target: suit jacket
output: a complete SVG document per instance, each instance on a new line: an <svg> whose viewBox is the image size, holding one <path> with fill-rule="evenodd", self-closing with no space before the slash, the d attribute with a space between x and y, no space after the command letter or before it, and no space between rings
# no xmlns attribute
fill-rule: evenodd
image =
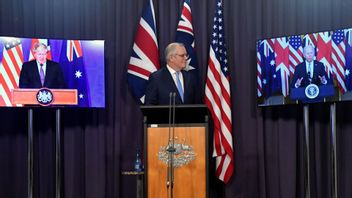
<svg viewBox="0 0 352 198"><path fill-rule="evenodd" d="M46 64L46 68L44 84L43 87L40 80L40 77L37 65L36 60L32 60L34 61L25 62L22 66L22 67L19 80L19 87L22 88L40 88L44 87L49 88L66 88L66 85L61 67L58 63L48 60L47 60Z"/></svg>
<svg viewBox="0 0 352 198"><path fill-rule="evenodd" d="M295 88L295 84L297 80L298 79L302 77L303 77L303 80L301 82L301 86L299 87L304 87L310 84L309 79L306 68L306 64L305 61L296 66L293 78L291 83L291 87L294 88ZM312 82L313 83L319 86L321 83L319 76L323 77L324 75L327 81L327 84L330 84L331 82L326 73L324 66L321 62L314 60L314 66Z"/></svg>
<svg viewBox="0 0 352 198"><path fill-rule="evenodd" d="M182 71L184 87L184 101L183 103L176 86L172 77L172 76L166 66L151 74L149 77L148 85L147 85L145 97L145 105L168 105L170 101L170 92L175 92L176 94L175 100L175 104L195 104L200 103L200 94L196 93L200 90L197 87L197 83L191 72Z"/></svg>

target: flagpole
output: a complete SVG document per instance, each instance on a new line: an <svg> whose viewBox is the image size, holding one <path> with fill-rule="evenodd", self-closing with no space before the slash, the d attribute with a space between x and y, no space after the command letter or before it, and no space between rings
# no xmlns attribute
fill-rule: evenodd
<svg viewBox="0 0 352 198"><path fill-rule="evenodd" d="M336 133L336 103L332 103L330 106L330 115L331 133L331 145L332 143L331 150L331 164L332 174L331 178L332 184L331 182L332 192L332 198L337 198L337 174L337 157L336 155L337 151L336 146L337 148Z"/></svg>
<svg viewBox="0 0 352 198"><path fill-rule="evenodd" d="M309 138L309 106L310 105L306 104L304 106L304 113L303 111L304 116L304 120L305 138L305 159L306 163L305 180L305 196L306 198L310 198L310 161Z"/></svg>

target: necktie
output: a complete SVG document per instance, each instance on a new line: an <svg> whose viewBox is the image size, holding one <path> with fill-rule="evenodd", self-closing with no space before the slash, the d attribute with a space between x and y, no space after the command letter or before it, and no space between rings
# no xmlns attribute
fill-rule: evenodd
<svg viewBox="0 0 352 198"><path fill-rule="evenodd" d="M308 63L307 73L309 78L312 78L312 71L311 62Z"/></svg>
<svg viewBox="0 0 352 198"><path fill-rule="evenodd" d="M44 86L45 74L44 76L43 64L40 64L40 78L42 86Z"/></svg>
<svg viewBox="0 0 352 198"><path fill-rule="evenodd" d="M179 94L181 97L183 103L184 100L184 94L182 86L179 75L180 73L181 72L176 72L176 83Z"/></svg>

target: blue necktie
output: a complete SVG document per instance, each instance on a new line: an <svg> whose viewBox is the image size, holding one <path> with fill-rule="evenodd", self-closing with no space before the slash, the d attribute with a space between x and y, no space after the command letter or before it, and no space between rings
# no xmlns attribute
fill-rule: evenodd
<svg viewBox="0 0 352 198"><path fill-rule="evenodd" d="M184 100L184 94L182 86L179 75L180 73L181 72L176 72L176 83L179 94L181 97L183 103Z"/></svg>

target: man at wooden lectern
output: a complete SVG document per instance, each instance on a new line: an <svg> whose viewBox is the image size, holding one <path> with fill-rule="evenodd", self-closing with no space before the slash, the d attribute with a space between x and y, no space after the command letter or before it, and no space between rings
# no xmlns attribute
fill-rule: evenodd
<svg viewBox="0 0 352 198"><path fill-rule="evenodd" d="M175 104L195 104L200 103L200 94L198 94L197 84L192 76L190 72L183 70L186 66L188 57L187 51L182 43L171 43L166 47L165 52L165 56L167 64L166 66L155 72L150 75L148 83L146 90L145 99L145 105L168 105L170 102L170 93L175 93Z"/></svg>
<svg viewBox="0 0 352 198"><path fill-rule="evenodd" d="M19 88L43 88L41 87L60 89L66 88L66 85L61 67L58 63L48 60L47 61L47 56L48 50L46 45L42 43L38 42L34 44L33 51L35 60L23 63L21 71L19 81Z"/></svg>

